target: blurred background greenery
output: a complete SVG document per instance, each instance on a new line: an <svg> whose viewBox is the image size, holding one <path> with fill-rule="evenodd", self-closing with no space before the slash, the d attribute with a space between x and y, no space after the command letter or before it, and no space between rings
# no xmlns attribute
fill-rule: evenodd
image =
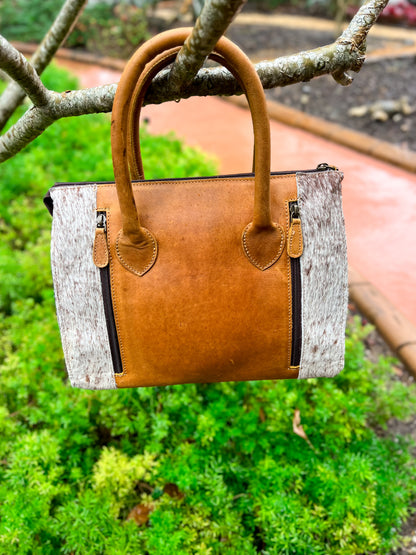
<svg viewBox="0 0 416 555"><path fill-rule="evenodd" d="M161 3L156 0L90 0L64 45L71 48L79 48L100 54L124 58L129 57L136 48L149 37L152 32L162 30L163 23L155 17L154 7ZM29 42L40 42L62 5L62 0L0 0L0 33L4 34L8 39ZM282 5L287 11L318 14L340 20L344 18L347 6L359 6L359 0L248 0L247 9L269 12ZM185 8L196 17L203 4L203 0L195 0ZM179 1L167 3L172 8L177 11L179 17L187 2Z"/></svg>

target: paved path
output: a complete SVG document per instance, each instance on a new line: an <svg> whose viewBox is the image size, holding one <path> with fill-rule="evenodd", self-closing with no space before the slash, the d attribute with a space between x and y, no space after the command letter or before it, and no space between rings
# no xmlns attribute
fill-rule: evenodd
<svg viewBox="0 0 416 555"><path fill-rule="evenodd" d="M334 39L336 38L337 26L334 21L310 16L304 16L285 14L265 14L246 12L242 11L232 24L247 24L268 25L278 27L282 27L308 30L313 29L334 34ZM381 24L375 24L371 29L371 36L381 38L392 40L399 40L415 42L416 38L416 30L414 29L397 26L389 26ZM342 23L342 29L344 30L348 27L349 23Z"/></svg>
<svg viewBox="0 0 416 555"><path fill-rule="evenodd" d="M379 288L382 293L414 323L416 323L416 175L335 144L304 131L272 121L272 171L315 168L318 163L325 162L337 166L344 171L344 209L346 221L349 259L351 264ZM252 130L248 111L218 98L193 98L179 103L170 102L157 106L146 106L143 113L150 121L149 130L155 133L163 133L173 130L188 143L216 156L219 162L219 173L230 173L251 171L252 150ZM117 72L76 64L70 67L81 77L82 87L118 81L119 76Z"/></svg>

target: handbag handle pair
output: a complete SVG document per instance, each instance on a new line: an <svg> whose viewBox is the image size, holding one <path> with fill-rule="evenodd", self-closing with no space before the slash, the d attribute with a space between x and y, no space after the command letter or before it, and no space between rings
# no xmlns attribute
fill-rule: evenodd
<svg viewBox="0 0 416 555"><path fill-rule="evenodd" d="M140 147L140 118L145 96L150 85L154 77L163 69L175 60L182 46L178 46L162 53L149 63L137 83L131 99L129 110L127 140L129 146L128 151L128 162L130 170L130 176L132 180L143 180L145 179ZM227 67L227 63L225 59L214 51L207 57Z"/></svg>
<svg viewBox="0 0 416 555"><path fill-rule="evenodd" d="M111 138L114 173L122 220L122 228L116 241L116 249L120 262L128 269L139 275L146 273L153 265L157 256L157 240L149 230L142 226L134 198L131 178L143 178L143 173L139 142L138 117L146 91L152 79L160 70L171 62L191 32L190 28L167 31L158 35L139 48L129 61L123 73L117 89L114 101L111 126ZM223 37L219 40L211 57L226 66L240 82L248 100L253 122L255 154L254 169L254 208L253 219L242 232L242 241L245 254L252 264L263 271L276 262L282 251L284 236L282 227L272 222L270 203L270 129L264 93L259 77L249 59L235 44Z"/></svg>

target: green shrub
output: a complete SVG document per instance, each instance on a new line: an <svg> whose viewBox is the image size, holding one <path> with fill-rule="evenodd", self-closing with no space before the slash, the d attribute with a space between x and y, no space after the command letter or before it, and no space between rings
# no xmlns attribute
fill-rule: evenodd
<svg viewBox="0 0 416 555"><path fill-rule="evenodd" d="M114 57L129 57L134 50L149 37L147 23L149 7L154 4L153 0L142 0L139 7L131 0L109 2L98 2L91 5L87 4L67 39L65 45L71 47L82 48L103 55L110 55ZM0 5L0 32L10 40L15 40L39 43L50 27L63 4L65 0L43 0L42 2L30 0L1 0Z"/></svg>
<svg viewBox="0 0 416 555"><path fill-rule="evenodd" d="M147 26L147 13L144 7L140 7L123 2L119 2L114 7L104 3L99 3L86 8L67 40L67 47L80 47L104 55L127 58L136 50L139 45L150 37ZM151 2L142 2L143 6Z"/></svg>
<svg viewBox="0 0 416 555"><path fill-rule="evenodd" d="M396 380L391 360L382 357L376 364L367 360L363 341L370 329L355 318L346 335L346 368L335 380L271 381L173 386L111 391L83 391L69 388L64 370L48 265L49 217L40 199L55 180L111 179L112 172L109 148L109 119L105 116L90 116L56 123L21 154L1 166L0 211L1 232L0 327L0 554L135 554L168 555L189 554L236 555L245 554L348 555L387 553L397 542L398 531L416 491L413 478L416 468L409 439L389 433L390 419L405 419L415 411L415 390ZM148 177L214 173L213 165L172 138L154 138L144 131L143 148ZM310 444L293 432L292 423L295 410L299 410Z"/></svg>
<svg viewBox="0 0 416 555"><path fill-rule="evenodd" d="M10 40L18 40L28 42L40 42L54 20L63 4L62 0L44 0L40 1L28 0L2 0L0 3L0 32Z"/></svg>

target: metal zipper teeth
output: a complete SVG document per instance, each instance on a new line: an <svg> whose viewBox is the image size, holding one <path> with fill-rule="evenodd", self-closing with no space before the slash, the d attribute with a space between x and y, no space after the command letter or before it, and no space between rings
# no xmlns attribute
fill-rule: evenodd
<svg viewBox="0 0 416 555"><path fill-rule="evenodd" d="M105 267L100 269L100 275L102 290L104 309L107 328L111 355L113 364L114 373L119 374L123 372L121 357L116 326L115 322L111 291L110 270L109 264ZM105 233L107 229L106 224L106 212L97 212L97 227L103 228Z"/></svg>
<svg viewBox="0 0 416 555"><path fill-rule="evenodd" d="M301 343L302 339L301 318L301 285L300 262L299 258L291 258L292 304L292 335L291 366L299 366L301 355ZM115 373L123 373L122 365L111 295L111 288L109 266L100 269L100 275L102 288L104 307L112 359ZM216 178L239 177L254 177L253 173L237 174L189 178L177 178L165 181L207 180ZM337 168L326 163L318 164L316 169L305 170L301 173L311 173L330 170L336 170ZM54 187L73 185L83 185L112 183L103 181L101 182L76 182L78 183L64 182L56 183ZM271 175L288 175L298 173L295 171L286 171L282 172L271 172ZM106 230L105 212L98 212L97 217L104 216L104 225ZM141 183L141 181L134 181L134 183ZM148 181L161 181L157 179ZM294 204L298 203L290 203L289 206Z"/></svg>
<svg viewBox="0 0 416 555"><path fill-rule="evenodd" d="M170 182L193 181L208 180L226 178L247 178L254 177L254 173L238 173L234 174L229 174L209 176L204 176L176 178L167 178L143 180L132 180L133 184L149 183L154 182L164 182L162 181ZM88 185L115 184L115 181L94 181L90 182L58 182L53 185L53 187L76 185ZM292 171L287 171L283 172L272 172L271 175L290 175L296 173ZM305 173L314 172L319 170L306 170Z"/></svg>
<svg viewBox="0 0 416 555"><path fill-rule="evenodd" d="M141 181L135 180L131 182L135 184L144 184L154 182L173 182L194 181L209 180L221 178L250 178L254 177L254 173L241 173L237 174L233 174L200 177L186 178L161 179L143 180ZM65 186L100 185L115 185L115 181L90 181L86 182L57 182L48 191L43 200L46 207L52 216L53 214L53 203L50 194L51 189ZM299 173L312 173L330 170L337 170L336 166L331 166L326 163L321 163L314 169L304 170ZM279 172L271 172L271 176L286 175L295 175L298 171L283 171Z"/></svg>
<svg viewBox="0 0 416 555"><path fill-rule="evenodd" d="M302 332L301 311L302 313L301 298L301 281L300 258L290 258L291 274L292 307L292 335L291 358L290 366L299 366L301 357ZM288 204L292 220L293 208L298 210L298 206L297 202L292 202Z"/></svg>
<svg viewBox="0 0 416 555"><path fill-rule="evenodd" d="M164 181L169 182L173 182L203 180L208 180L226 178L248 178L256 176L253 172L247 173L226 174L210 176L174 178L141 180L133 180L132 183L136 184L154 182L160 182ZM321 163L315 169L286 171L271 172L270 176L287 175L293 175L297 173L312 173L330 170L337 170L336 166L332 166L325 163ZM115 181L90 181L86 182L58 182L53 185L52 188L56 187L72 185L76 186L83 185L115 184Z"/></svg>

